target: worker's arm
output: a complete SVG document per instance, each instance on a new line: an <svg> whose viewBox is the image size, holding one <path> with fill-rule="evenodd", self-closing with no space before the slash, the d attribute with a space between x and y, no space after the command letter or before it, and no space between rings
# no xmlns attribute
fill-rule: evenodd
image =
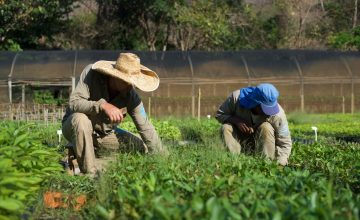
<svg viewBox="0 0 360 220"><path fill-rule="evenodd" d="M161 140L146 113L142 101L134 89L130 93L130 98L129 103L127 107L128 112L132 119L142 139L147 146L150 153L155 153L168 154L167 148L162 144Z"/></svg>
<svg viewBox="0 0 360 220"><path fill-rule="evenodd" d="M234 115L235 111L235 103L237 100L236 96L235 98L234 96L234 92L230 94L230 95L222 104L217 111L216 114L215 118L221 123L223 124L225 123Z"/></svg>
<svg viewBox="0 0 360 220"><path fill-rule="evenodd" d="M227 98L219 108L216 113L215 119L216 118L221 124L227 123L231 124L237 127L240 131L241 132L245 134L250 134L254 132L254 130L251 126L251 123L243 118L239 116L235 116L235 113L236 105L238 102L239 91L235 91Z"/></svg>
<svg viewBox="0 0 360 220"><path fill-rule="evenodd" d="M98 101L93 101L89 100L90 98L90 91L89 87L93 76L88 72L91 71L91 65L88 65L83 71L80 77L80 79L76 86L75 90L71 93L70 97L69 106L71 111L73 112L77 112L86 114L90 115L97 114L101 111L101 107L100 109L101 104L107 102L103 99L97 100Z"/></svg>
<svg viewBox="0 0 360 220"><path fill-rule="evenodd" d="M281 110L279 114L276 117L276 119L273 124L274 124L275 134L275 143L277 151L276 150L277 154L276 156L278 161L281 165L287 165L288 163L288 159L291 153L292 143L291 137L286 116L283 110Z"/></svg>

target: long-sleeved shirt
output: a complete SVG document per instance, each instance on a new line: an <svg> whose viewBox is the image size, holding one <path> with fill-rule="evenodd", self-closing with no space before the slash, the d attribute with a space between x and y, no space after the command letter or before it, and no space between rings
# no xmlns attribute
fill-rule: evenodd
<svg viewBox="0 0 360 220"><path fill-rule="evenodd" d="M240 90L236 90L230 94L230 95L225 101L219 108L216 114L216 119L221 123L225 123L230 117L235 116L240 117L249 124L253 127L257 127L264 122L270 123L274 129L275 133L275 142L277 153L277 160L281 161L289 158L291 152L292 144L288 123L284 110L280 106L280 112L277 114L272 116L260 115L254 115L250 109L246 109L239 105L239 98Z"/></svg>
<svg viewBox="0 0 360 220"><path fill-rule="evenodd" d="M70 96L69 106L67 107L63 122L73 113L83 113L87 115L91 121L95 132L106 135L114 130L117 125L112 124L106 114L101 110L100 105L105 102L107 102L119 108L126 108L128 113L131 117L142 139L148 147L150 152L158 153L164 149L160 139L154 127L147 116L141 99L133 87L123 98L120 94L111 100L110 101L107 82L109 76L97 72L91 69L91 63L83 71L77 84L75 89Z"/></svg>

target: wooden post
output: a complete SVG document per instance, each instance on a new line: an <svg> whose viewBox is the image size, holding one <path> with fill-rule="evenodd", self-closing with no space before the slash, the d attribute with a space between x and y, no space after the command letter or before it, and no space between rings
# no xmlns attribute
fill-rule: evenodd
<svg viewBox="0 0 360 220"><path fill-rule="evenodd" d="M198 93L198 121L200 121L201 107L201 89L199 86Z"/></svg>
<svg viewBox="0 0 360 220"><path fill-rule="evenodd" d="M72 91L71 91L72 93L75 89L76 84L75 79L75 77L72 77Z"/></svg>
<svg viewBox="0 0 360 220"><path fill-rule="evenodd" d="M25 86L23 83L22 88L22 104L25 105Z"/></svg>
<svg viewBox="0 0 360 220"><path fill-rule="evenodd" d="M48 110L44 105L43 110L44 121L46 125L47 127L48 125Z"/></svg>
<svg viewBox="0 0 360 220"><path fill-rule="evenodd" d="M40 118L40 107L38 103L36 110L36 120L40 120L41 116Z"/></svg>
<svg viewBox="0 0 360 220"><path fill-rule="evenodd" d="M168 97L167 102L167 114L171 115L172 111L170 99L170 84L167 84L167 99Z"/></svg>
<svg viewBox="0 0 360 220"><path fill-rule="evenodd" d="M352 79L351 88L351 114L354 114L355 108L355 102L354 87L354 79Z"/></svg>
<svg viewBox="0 0 360 220"><path fill-rule="evenodd" d="M8 86L9 98L9 102L11 105L12 101L12 82L9 78L8 82Z"/></svg>
<svg viewBox="0 0 360 220"><path fill-rule="evenodd" d="M303 80L301 80L300 91L301 106L301 112L304 112L305 111L304 102L304 85Z"/></svg>
<svg viewBox="0 0 360 220"><path fill-rule="evenodd" d="M340 94L342 98L341 100L342 112L344 115L345 111L345 97L343 93L343 85L341 82L340 90Z"/></svg>
<svg viewBox="0 0 360 220"><path fill-rule="evenodd" d="M58 116L57 121L59 121L60 120L61 122L62 114L61 115L62 106L61 109L59 107L58 112Z"/></svg>
<svg viewBox="0 0 360 220"><path fill-rule="evenodd" d="M62 110L64 110L62 106L61 108L61 113L60 120L62 120L62 118L64 115L64 111Z"/></svg>
<svg viewBox="0 0 360 220"><path fill-rule="evenodd" d="M9 105L9 120L12 121L13 119L13 112L12 107L13 107L11 102Z"/></svg>
<svg viewBox="0 0 360 220"><path fill-rule="evenodd" d="M51 111L52 119L52 123L55 124L56 120L56 109L55 105L52 105L52 113Z"/></svg>
<svg viewBox="0 0 360 220"><path fill-rule="evenodd" d="M194 95L192 91L191 102L191 107L192 117L195 117L195 93ZM192 90L194 90L193 88Z"/></svg>
<svg viewBox="0 0 360 220"><path fill-rule="evenodd" d="M17 121L20 121L21 119L21 105L18 105L16 109L16 113L15 117Z"/></svg>
<svg viewBox="0 0 360 220"><path fill-rule="evenodd" d="M23 83L22 88L22 97L21 112L21 119L24 120L25 120L25 86Z"/></svg>

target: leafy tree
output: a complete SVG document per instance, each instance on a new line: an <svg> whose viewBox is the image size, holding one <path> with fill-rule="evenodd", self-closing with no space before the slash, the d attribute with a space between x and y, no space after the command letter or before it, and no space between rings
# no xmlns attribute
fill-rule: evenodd
<svg viewBox="0 0 360 220"><path fill-rule="evenodd" d="M224 4L224 1L217 1L195 0L185 4L176 4L176 11L174 19L175 20L175 24L172 41L174 45L182 50L197 49L202 49L209 50L223 47L224 43L231 35L229 17L230 19L230 9L227 4Z"/></svg>
<svg viewBox="0 0 360 220"><path fill-rule="evenodd" d="M0 49L5 50L37 49L46 48L54 48L61 47L61 45L56 45L53 39L53 34L60 33L65 30L69 20L69 14L72 10L72 5L75 0L30 0L26 1L10 0L0 1Z"/></svg>
<svg viewBox="0 0 360 220"><path fill-rule="evenodd" d="M332 26L327 37L327 45L331 48L343 50L360 50L360 28L357 24L358 16L357 12L359 8L358 1L356 0L352 1L339 0L324 4L329 13L328 14L329 19L331 19Z"/></svg>
<svg viewBox="0 0 360 220"><path fill-rule="evenodd" d="M272 48L277 48L279 43L281 40L282 34L280 26L282 25L282 17L274 6L270 5L270 7L257 7L247 4L246 4L241 8L237 8L239 19L242 24L232 27L233 31L232 30L233 36L231 40L230 38L229 49L249 49Z"/></svg>
<svg viewBox="0 0 360 220"><path fill-rule="evenodd" d="M97 19L97 25L99 29L98 42L98 47L104 47L110 49L143 49L156 50L158 46L165 45L169 26L171 22L171 16L174 10L174 0L157 0L153 1L147 0L144 1L140 0L125 0L103 1L98 0L99 7L99 11Z"/></svg>
<svg viewBox="0 0 360 220"><path fill-rule="evenodd" d="M95 44L95 38L98 36L99 32L96 26L98 10L98 4L93 0L92 1L86 0L78 0L74 5L74 10L71 15L71 19L67 27L66 31L55 35L54 39L62 44L62 48L67 49L93 49Z"/></svg>
<svg viewBox="0 0 360 220"><path fill-rule="evenodd" d="M340 32L328 38L328 44L333 48L343 50L360 50L360 27L358 26L350 31L346 31Z"/></svg>

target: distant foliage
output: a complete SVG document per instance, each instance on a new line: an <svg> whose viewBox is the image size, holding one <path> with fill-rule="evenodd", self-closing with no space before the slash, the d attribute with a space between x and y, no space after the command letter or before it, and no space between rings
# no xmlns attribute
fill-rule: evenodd
<svg viewBox="0 0 360 220"><path fill-rule="evenodd" d="M125 50L203 50L207 51L253 49L325 49L358 50L359 46L358 31L358 24L360 7L358 1L334 0L330 1L318 0L256 0L252 1L238 0L218 0L214 1L198 0L187 1L183 0L156 0L152 1L132 0L116 0L108 1L96 0L88 1L72 0L68 1L48 0L34 0L24 1L6 0L0 2L0 50L18 51L24 49L94 49Z"/></svg>
<svg viewBox="0 0 360 220"><path fill-rule="evenodd" d="M72 5L75 0L60 1L58 0L29 0L25 1L9 0L0 1L0 50L5 50L18 51L24 49L56 48L60 46L58 42L54 42L53 38L55 34L60 33L67 30L67 26L69 23L69 14L73 9Z"/></svg>
<svg viewBox="0 0 360 220"><path fill-rule="evenodd" d="M334 35L329 37L328 40L329 45L334 48L344 50L360 50L360 27L357 27L349 31L346 31L340 32Z"/></svg>
<svg viewBox="0 0 360 220"><path fill-rule="evenodd" d="M47 90L35 90L33 95L34 95L33 99L35 103L40 104L50 104L61 105L67 102L67 99L63 98L55 98L52 93L51 91Z"/></svg>

